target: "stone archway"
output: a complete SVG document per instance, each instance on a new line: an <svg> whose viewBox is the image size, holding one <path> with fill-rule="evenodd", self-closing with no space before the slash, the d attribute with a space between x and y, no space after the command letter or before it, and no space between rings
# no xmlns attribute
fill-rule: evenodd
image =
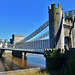
<svg viewBox="0 0 75 75"><path fill-rule="evenodd" d="M66 38L65 36L65 45L66 45L69 47L67 48L71 48L71 39L68 35Z"/></svg>

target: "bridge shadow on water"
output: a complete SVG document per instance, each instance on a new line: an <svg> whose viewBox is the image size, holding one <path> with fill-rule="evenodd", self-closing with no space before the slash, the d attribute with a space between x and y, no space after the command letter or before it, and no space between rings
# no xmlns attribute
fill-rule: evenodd
<svg viewBox="0 0 75 75"><path fill-rule="evenodd" d="M0 72L5 71L19 70L22 69L34 68L39 67L42 69L46 69L46 60L44 56L45 55L39 54L31 54L29 55L28 55L26 60L21 58L10 56L7 55L1 58L0 59L0 64L1 68L0 66Z"/></svg>

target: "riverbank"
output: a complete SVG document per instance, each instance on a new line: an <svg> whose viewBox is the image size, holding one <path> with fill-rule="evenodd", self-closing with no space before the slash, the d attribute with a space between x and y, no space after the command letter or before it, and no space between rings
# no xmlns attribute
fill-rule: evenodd
<svg viewBox="0 0 75 75"><path fill-rule="evenodd" d="M0 75L32 75L35 74L33 75L41 73L40 70L40 68L32 68L28 69L18 70L10 71L0 72Z"/></svg>

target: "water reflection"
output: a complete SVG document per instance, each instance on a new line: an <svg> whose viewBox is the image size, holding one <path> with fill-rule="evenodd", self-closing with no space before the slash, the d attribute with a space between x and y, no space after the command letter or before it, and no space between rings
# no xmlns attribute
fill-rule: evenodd
<svg viewBox="0 0 75 75"><path fill-rule="evenodd" d="M2 57L0 60L0 72L3 71L10 70L8 71L14 70L25 69L35 67L40 67L42 69L46 69L46 60L44 56L45 55L37 54L30 54L27 56L27 60L15 57L6 55L7 56Z"/></svg>

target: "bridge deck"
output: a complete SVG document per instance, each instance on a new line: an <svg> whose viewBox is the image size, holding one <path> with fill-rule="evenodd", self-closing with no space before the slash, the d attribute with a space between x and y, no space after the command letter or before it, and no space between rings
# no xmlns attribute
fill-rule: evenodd
<svg viewBox="0 0 75 75"><path fill-rule="evenodd" d="M44 54L44 49L24 49L12 48L0 48L1 50L5 50L14 51L20 51L30 53L43 54Z"/></svg>

